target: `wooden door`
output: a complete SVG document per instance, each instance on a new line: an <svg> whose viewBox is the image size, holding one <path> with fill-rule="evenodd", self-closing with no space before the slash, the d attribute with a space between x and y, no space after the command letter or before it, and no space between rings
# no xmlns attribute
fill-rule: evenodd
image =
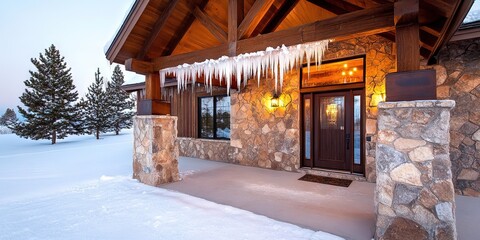
<svg viewBox="0 0 480 240"><path fill-rule="evenodd" d="M363 90L349 90L336 92L304 94L302 99L303 105L302 117L303 119L302 148L305 153L302 159L302 166L306 167L330 169L337 170L360 173L364 172L363 161L364 149L363 134L364 130L363 115L364 110L363 101Z"/></svg>
<svg viewBox="0 0 480 240"><path fill-rule="evenodd" d="M342 92L338 93L334 93L314 94L314 143L315 141L313 167L343 170L350 170L348 166L351 165L347 156L347 150L350 147L346 138L350 129L347 119L346 111L347 105L346 99L347 97L345 93Z"/></svg>

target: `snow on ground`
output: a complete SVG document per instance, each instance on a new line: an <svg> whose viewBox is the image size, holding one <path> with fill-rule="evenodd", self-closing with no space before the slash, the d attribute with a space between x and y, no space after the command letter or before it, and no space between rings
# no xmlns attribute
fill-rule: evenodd
<svg viewBox="0 0 480 240"><path fill-rule="evenodd" d="M239 209L215 203L169 190L147 186L131 179L132 134L128 131L120 136L106 135L100 140L96 140L91 136L74 136L61 141L56 145L50 145L48 141L33 141L19 138L14 135L0 135L0 239L316 239L339 239L326 233L316 232L290 224L277 221ZM186 176L192 173L181 173Z"/></svg>

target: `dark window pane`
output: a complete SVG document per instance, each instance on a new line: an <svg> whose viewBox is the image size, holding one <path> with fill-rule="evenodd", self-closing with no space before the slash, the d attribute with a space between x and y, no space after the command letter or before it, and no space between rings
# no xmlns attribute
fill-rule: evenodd
<svg viewBox="0 0 480 240"><path fill-rule="evenodd" d="M203 138L213 138L214 136L213 128L214 124L214 116L213 114L214 112L213 97L210 97L206 98L200 98L200 137Z"/></svg>
<svg viewBox="0 0 480 240"><path fill-rule="evenodd" d="M217 138L230 138L230 97L226 96L222 96L224 97L216 97L216 132Z"/></svg>

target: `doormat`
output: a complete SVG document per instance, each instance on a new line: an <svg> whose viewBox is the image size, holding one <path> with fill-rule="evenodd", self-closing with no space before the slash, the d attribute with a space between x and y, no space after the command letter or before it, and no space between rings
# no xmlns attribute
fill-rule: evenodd
<svg viewBox="0 0 480 240"><path fill-rule="evenodd" d="M298 179L299 180L313 182L319 183L332 185L344 187L349 187L349 186L352 182L352 180L341 179L329 177L320 176L309 174L307 174Z"/></svg>

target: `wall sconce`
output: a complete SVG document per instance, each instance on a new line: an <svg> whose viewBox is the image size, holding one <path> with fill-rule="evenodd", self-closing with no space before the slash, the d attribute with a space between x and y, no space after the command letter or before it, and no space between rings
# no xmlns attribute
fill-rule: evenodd
<svg viewBox="0 0 480 240"><path fill-rule="evenodd" d="M386 97L385 93L374 93L373 95L372 93L370 104L369 106L372 107L377 107L379 102L381 102L385 101L385 97Z"/></svg>
<svg viewBox="0 0 480 240"><path fill-rule="evenodd" d="M276 94L275 93L271 99L271 106L272 108L276 108L279 107L280 104L278 103L280 103L279 96Z"/></svg>

